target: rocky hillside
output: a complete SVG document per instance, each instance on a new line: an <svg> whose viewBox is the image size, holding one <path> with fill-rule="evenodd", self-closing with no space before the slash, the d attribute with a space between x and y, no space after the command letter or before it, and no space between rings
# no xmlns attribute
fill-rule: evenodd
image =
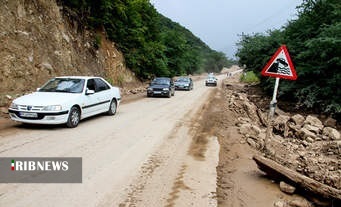
<svg viewBox="0 0 341 207"><path fill-rule="evenodd" d="M83 27L72 14L65 12L61 6L57 4L55 0L18 0L14 1L10 0L2 0L0 7L0 106L6 107L13 98L24 93L34 90L49 79L50 77L66 75L92 75L103 76L110 82L115 85L126 86L136 85L140 84L133 74L125 67L124 60L122 53L115 48L115 44L107 40L104 32L100 31L90 31ZM95 44L99 45L99 49L96 49Z"/></svg>

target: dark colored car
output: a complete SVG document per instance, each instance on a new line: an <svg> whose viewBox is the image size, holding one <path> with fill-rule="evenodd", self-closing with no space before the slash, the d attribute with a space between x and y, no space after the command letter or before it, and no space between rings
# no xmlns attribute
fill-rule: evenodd
<svg viewBox="0 0 341 207"><path fill-rule="evenodd" d="M171 78L161 77L156 77L151 83L147 90L147 95L148 97L157 96L165 96L171 98L169 97L174 96L175 92L175 88L173 80Z"/></svg>
<svg viewBox="0 0 341 207"><path fill-rule="evenodd" d="M193 82L191 78L189 77L180 77L175 81L174 85L175 83L175 89L178 90L188 90L188 91L193 89Z"/></svg>

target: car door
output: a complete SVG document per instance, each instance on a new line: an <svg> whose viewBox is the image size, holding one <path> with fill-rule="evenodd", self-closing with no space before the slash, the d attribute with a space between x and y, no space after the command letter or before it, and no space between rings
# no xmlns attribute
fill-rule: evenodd
<svg viewBox="0 0 341 207"><path fill-rule="evenodd" d="M113 95L111 90L111 87L100 78L95 78L96 92L96 93L98 100L97 106L95 109L97 113L105 112L109 110L110 103Z"/></svg>
<svg viewBox="0 0 341 207"><path fill-rule="evenodd" d="M87 82L85 92L84 102L82 104L82 117L84 118L93 115L96 111L97 110L96 107L98 102L99 102L98 98L98 94L96 92L96 87L95 80L93 79L88 79ZM89 93L90 92L92 93Z"/></svg>

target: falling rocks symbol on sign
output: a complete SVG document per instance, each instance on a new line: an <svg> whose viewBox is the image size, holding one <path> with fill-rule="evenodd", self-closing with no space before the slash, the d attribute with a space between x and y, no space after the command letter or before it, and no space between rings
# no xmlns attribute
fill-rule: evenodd
<svg viewBox="0 0 341 207"><path fill-rule="evenodd" d="M272 77L288 79L295 80L297 79L297 77L295 69L290 57L287 49L285 45L282 45L275 53L270 60L263 69L261 73L264 76L268 76Z"/></svg>
<svg viewBox="0 0 341 207"><path fill-rule="evenodd" d="M276 60L271 66L268 71L268 72L284 74L290 75L290 70L288 66L288 64L285 60L284 58L277 58Z"/></svg>

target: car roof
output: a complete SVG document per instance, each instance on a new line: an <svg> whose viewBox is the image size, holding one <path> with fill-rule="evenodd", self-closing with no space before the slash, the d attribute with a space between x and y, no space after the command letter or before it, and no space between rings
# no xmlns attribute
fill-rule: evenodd
<svg viewBox="0 0 341 207"><path fill-rule="evenodd" d="M70 78L75 79L89 79L96 78L100 78L102 77L90 76L59 76L54 78L69 78L72 79Z"/></svg>

